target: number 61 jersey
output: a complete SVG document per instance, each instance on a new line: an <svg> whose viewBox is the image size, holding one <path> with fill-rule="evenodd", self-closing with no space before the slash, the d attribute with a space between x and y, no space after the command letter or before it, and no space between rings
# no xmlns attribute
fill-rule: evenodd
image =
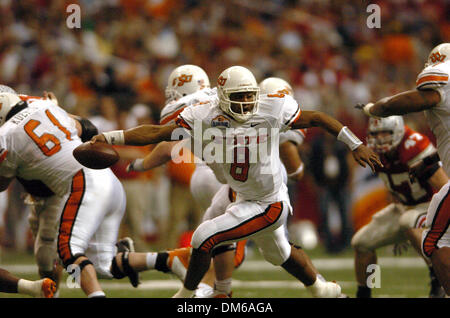
<svg viewBox="0 0 450 318"><path fill-rule="evenodd" d="M213 97L202 105L186 107L177 118L176 123L190 132L191 138L191 150L198 158L202 158L214 172L219 182L229 184L238 195L238 199L262 201L279 201L286 198L280 198L280 189L286 188L282 181L281 162L279 156L279 140L280 132L288 131L290 127L300 116L301 111L298 104L291 96L279 95L261 95L258 110L251 119L243 123L237 122L219 108L217 95Z"/></svg>
<svg viewBox="0 0 450 318"><path fill-rule="evenodd" d="M427 180L420 180L416 178L410 181L410 171L412 166L427 157L436 153L436 149L427 137L411 129L405 125L405 133L403 139L397 147L394 158L387 159L383 154L379 155L384 167L382 168L377 168L377 172L392 195L398 199L403 205L411 206L430 201L434 193L432 187L428 184Z"/></svg>
<svg viewBox="0 0 450 318"><path fill-rule="evenodd" d="M83 167L72 156L72 150L82 143L78 136L74 120L62 109L49 100L30 100L28 106L8 120L0 129L0 175L9 178L17 176L27 180L40 180L56 194L63 195L70 190L73 175Z"/></svg>

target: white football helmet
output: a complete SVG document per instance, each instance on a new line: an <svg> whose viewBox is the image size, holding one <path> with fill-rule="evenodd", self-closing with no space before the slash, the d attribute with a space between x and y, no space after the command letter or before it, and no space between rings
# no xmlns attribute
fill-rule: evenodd
<svg viewBox="0 0 450 318"><path fill-rule="evenodd" d="M444 62L450 60L450 43L442 43L433 48L429 55L426 64L425 62L425 67L438 63Z"/></svg>
<svg viewBox="0 0 450 318"><path fill-rule="evenodd" d="M173 70L168 79L168 83L165 91L166 103L180 98L187 95L194 93L199 90L210 87L210 82L208 77L205 71L201 68L195 65L186 64L178 67L174 70Z"/></svg>
<svg viewBox="0 0 450 318"><path fill-rule="evenodd" d="M0 93L10 93L17 94L17 92L15 90L8 86L4 85L1 85L0 83Z"/></svg>
<svg viewBox="0 0 450 318"><path fill-rule="evenodd" d="M290 84L286 81L280 78L276 77L270 77L263 80L263 81L259 83L260 91L261 94L268 94L281 93L287 95L293 96L293 90Z"/></svg>
<svg viewBox="0 0 450 318"><path fill-rule="evenodd" d="M237 121L242 123L250 119L258 110L259 98L259 88L256 80L251 71L244 67L240 66L233 66L223 71L218 78L217 90L219 99L219 108ZM254 99L249 102L234 101L230 98L230 94L237 93L244 93L247 92L254 92ZM232 104L237 105L240 110L239 112L233 111ZM247 105L252 104L251 110L246 112L244 110L244 106L249 106Z"/></svg>
<svg viewBox="0 0 450 318"><path fill-rule="evenodd" d="M9 93L2 92L1 94L0 92L0 127L6 122L6 118L8 113L9 113L12 108L22 101L17 94Z"/></svg>
<svg viewBox="0 0 450 318"><path fill-rule="evenodd" d="M388 152L398 146L404 136L405 130L404 119L400 116L390 116L383 118L370 118L369 121L367 144L371 149L379 153L384 153ZM387 137L378 136L378 132L388 132L391 134Z"/></svg>

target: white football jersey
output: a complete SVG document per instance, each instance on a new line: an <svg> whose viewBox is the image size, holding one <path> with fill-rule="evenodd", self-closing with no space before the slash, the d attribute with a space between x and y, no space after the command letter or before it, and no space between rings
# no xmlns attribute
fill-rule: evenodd
<svg viewBox="0 0 450 318"><path fill-rule="evenodd" d="M416 83L417 89L433 89L438 91L441 96L441 101L437 106L425 111L429 126L436 137L438 150L445 172L450 176L450 85L449 81L450 67L450 62L448 61L443 63L434 64L427 67L418 75Z"/></svg>
<svg viewBox="0 0 450 318"><path fill-rule="evenodd" d="M208 102L212 97L217 96L217 88L205 88L198 91L167 103L161 112L160 124L163 125L174 123L177 117L186 107L191 105L200 104L204 102Z"/></svg>
<svg viewBox="0 0 450 318"><path fill-rule="evenodd" d="M287 187L283 184L281 162L279 156L279 145L280 133L289 130L291 125L299 118L301 111L296 101L291 96L272 96L263 95L260 97L258 111L251 119L244 123L239 123L232 119L218 107L218 96L212 96L208 102L187 107L178 115L176 123L190 132L192 139L191 149L196 156L203 159L213 170L219 181L229 184L233 190L237 192L239 197L245 200L272 201L285 199L280 197L280 188Z"/></svg>
<svg viewBox="0 0 450 318"><path fill-rule="evenodd" d="M30 100L28 106L10 119L0 128L0 171L0 175L9 178L17 176L27 180L40 180L56 194L61 196L69 191L74 174L82 168L72 155L72 150L82 143L78 136L74 120L62 109L49 100Z"/></svg>

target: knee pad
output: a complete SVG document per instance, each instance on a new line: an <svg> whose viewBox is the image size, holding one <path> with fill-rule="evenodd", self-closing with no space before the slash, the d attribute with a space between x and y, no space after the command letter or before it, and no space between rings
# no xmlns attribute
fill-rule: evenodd
<svg viewBox="0 0 450 318"><path fill-rule="evenodd" d="M206 247L201 245L205 242L205 241L215 233L216 225L215 223L210 220L207 220L200 224L195 231L192 236L191 240L191 244L193 248L198 249L200 248L202 250L209 253L215 246L215 245L210 246Z"/></svg>
<svg viewBox="0 0 450 318"><path fill-rule="evenodd" d="M73 265L74 266L78 268L78 273L81 273L86 266L89 265L93 265L93 263L88 259L86 259L77 264L74 263L81 257L86 257L85 255L80 253L75 255L71 258L64 262L64 266L66 270L69 274L72 274L73 269Z"/></svg>
<svg viewBox="0 0 450 318"><path fill-rule="evenodd" d="M214 257L221 254L229 251L233 251L236 250L236 243L232 243L234 244L228 244L215 247L212 251L212 257Z"/></svg>
<svg viewBox="0 0 450 318"><path fill-rule="evenodd" d="M113 277L113 278L120 279L126 277L124 276L128 276L132 285L132 286L136 288L140 283L140 280L139 273L137 272L130 266L128 257L130 253L126 251L122 253L122 263L123 271L120 269L118 265L116 260L116 256L114 256L111 263L110 272Z"/></svg>
<svg viewBox="0 0 450 318"><path fill-rule="evenodd" d="M291 246L288 242L287 240L276 246L279 248L274 248L268 249L263 247L259 247L259 249L265 259L272 264L276 266L280 266L282 264L290 257L291 251Z"/></svg>

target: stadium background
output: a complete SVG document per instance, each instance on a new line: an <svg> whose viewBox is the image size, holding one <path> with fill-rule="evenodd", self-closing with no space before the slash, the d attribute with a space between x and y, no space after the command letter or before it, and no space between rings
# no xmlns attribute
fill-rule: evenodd
<svg viewBox="0 0 450 318"><path fill-rule="evenodd" d="M164 100L164 90L168 76L175 67L184 64L195 64L205 69L213 86L220 72L233 64L250 67L258 81L270 76L283 77L293 86L296 98L304 109L317 109L334 116L350 127L361 139L365 138L367 118L352 107L358 102L368 102L412 88L431 48L440 43L450 41L449 2L444 0L346 1L316 0L201 1L153 0L57 1L42 0L18 1L0 0L0 83L12 87L20 93L41 96L44 90L54 92L61 106L71 113L94 119L101 130L130 127L142 122L157 122ZM369 192L378 191L376 201L371 201L371 210L385 204L385 194L377 181L349 160L343 168L317 166L317 150L327 138L317 130L310 129L304 144L298 148L307 167L304 181L289 185L295 213L290 222L293 226L309 219L321 242L310 252L313 257L351 257L348 239L370 216L369 207L358 205L365 189ZM3 251L0 263L14 266L14 262L30 262L31 242L26 223L26 209L21 202L21 188L16 184L9 190L9 206L0 217L0 237ZM327 218L321 211L320 203L331 179L345 190L349 228L343 229L336 206L330 204ZM125 174L123 161L115 170L123 182L138 180L143 184L150 181L159 186L161 193L169 191L171 182L179 182L169 170L161 169L145 174ZM142 248L162 248L158 224L167 212L170 198L165 197L142 229ZM370 13L366 9L370 2L381 7L381 28L368 29L366 21ZM73 2L81 7L81 27L70 29L66 23L70 13L65 8ZM409 125L434 139L420 114L406 116ZM426 275L423 270L421 286L412 296L426 295ZM142 156L141 150L127 149L129 157ZM325 218L329 222L334 239L326 236ZM189 230L193 225L190 218L181 230ZM123 233L127 234L134 225L124 224ZM353 281L350 268L346 280ZM329 170L328 178L319 172Z"/></svg>

